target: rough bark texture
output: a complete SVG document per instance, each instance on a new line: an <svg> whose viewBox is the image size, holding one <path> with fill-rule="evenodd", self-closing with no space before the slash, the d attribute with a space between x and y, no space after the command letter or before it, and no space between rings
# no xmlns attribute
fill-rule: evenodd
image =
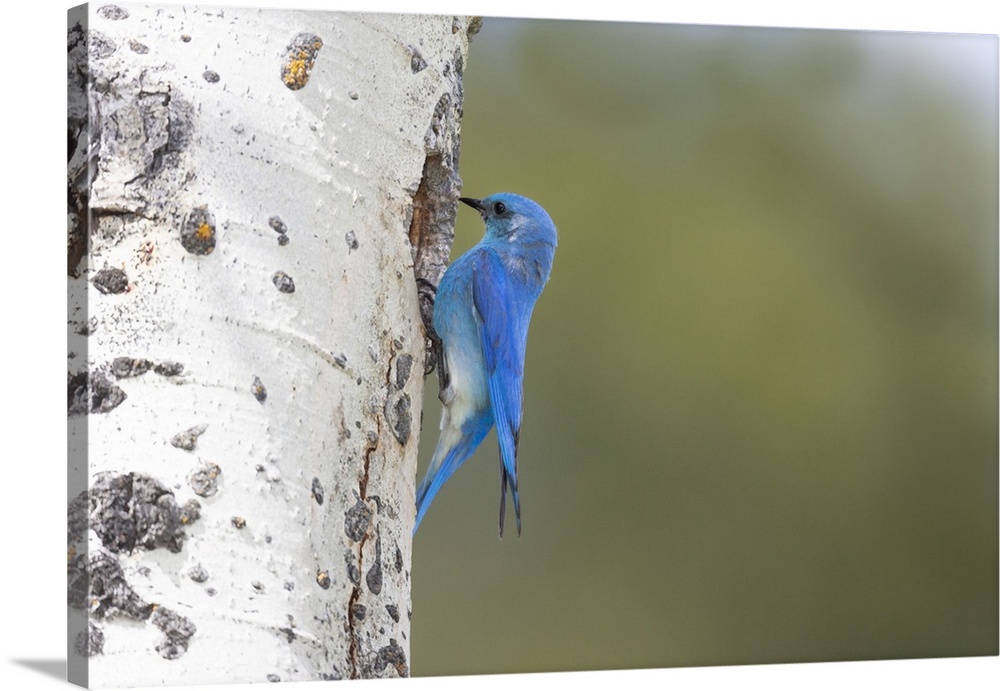
<svg viewBox="0 0 1000 691"><path fill-rule="evenodd" d="M426 296L446 266L460 182L457 173L463 66L476 24L463 17L400 16L124 4L83 6L69 12L68 328L70 680L90 687L408 676L411 540L414 515L414 480L425 357Z"/></svg>

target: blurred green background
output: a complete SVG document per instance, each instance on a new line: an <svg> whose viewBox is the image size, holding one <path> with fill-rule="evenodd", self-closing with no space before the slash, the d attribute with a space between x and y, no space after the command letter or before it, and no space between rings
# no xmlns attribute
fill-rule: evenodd
<svg viewBox="0 0 1000 691"><path fill-rule="evenodd" d="M415 675L433 675L991 654L998 651L998 176L997 37L487 19L472 44L466 71L461 172L467 197L512 190L533 197L549 210L561 233L552 278L536 309L529 340L519 468L525 534L497 540L498 454L493 434L439 494L416 536L413 571L412 665ZM434 449L440 408L432 375L424 406L420 476ZM474 210L461 208L453 258L479 240L483 228Z"/></svg>

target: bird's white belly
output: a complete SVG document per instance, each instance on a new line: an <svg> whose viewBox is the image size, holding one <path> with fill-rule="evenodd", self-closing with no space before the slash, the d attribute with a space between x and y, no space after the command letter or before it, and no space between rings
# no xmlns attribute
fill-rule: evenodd
<svg viewBox="0 0 1000 691"><path fill-rule="evenodd" d="M441 394L444 405L442 413L441 430L445 429L454 422L456 427L460 427L465 421L489 407L489 395L482 356L480 352L460 349L449 349L446 344L446 353L449 377L449 388Z"/></svg>

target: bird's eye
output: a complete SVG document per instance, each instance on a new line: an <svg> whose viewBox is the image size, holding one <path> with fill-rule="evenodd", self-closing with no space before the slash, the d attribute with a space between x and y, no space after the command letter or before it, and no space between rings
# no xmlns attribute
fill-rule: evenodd
<svg viewBox="0 0 1000 691"><path fill-rule="evenodd" d="M507 209L506 205L501 202L496 202L493 206L493 210L496 215L502 215L506 213Z"/></svg>

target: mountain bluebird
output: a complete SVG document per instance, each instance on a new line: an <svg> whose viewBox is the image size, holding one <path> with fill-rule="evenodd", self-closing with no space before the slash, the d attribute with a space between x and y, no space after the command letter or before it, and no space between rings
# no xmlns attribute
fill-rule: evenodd
<svg viewBox="0 0 1000 691"><path fill-rule="evenodd" d="M432 323L443 348L443 361L439 363L440 397L443 404L440 439L426 474L417 491L415 532L435 495L451 475L471 456L492 427L496 425L500 456L500 484L499 535L503 537L507 487L511 491L518 533L521 529L517 474L517 452L522 416L522 388L528 325L534 305L549 277L557 241L556 227L544 209L529 198L504 192L481 199L459 199L479 211L485 223L484 239L448 267L437 289Z"/></svg>

